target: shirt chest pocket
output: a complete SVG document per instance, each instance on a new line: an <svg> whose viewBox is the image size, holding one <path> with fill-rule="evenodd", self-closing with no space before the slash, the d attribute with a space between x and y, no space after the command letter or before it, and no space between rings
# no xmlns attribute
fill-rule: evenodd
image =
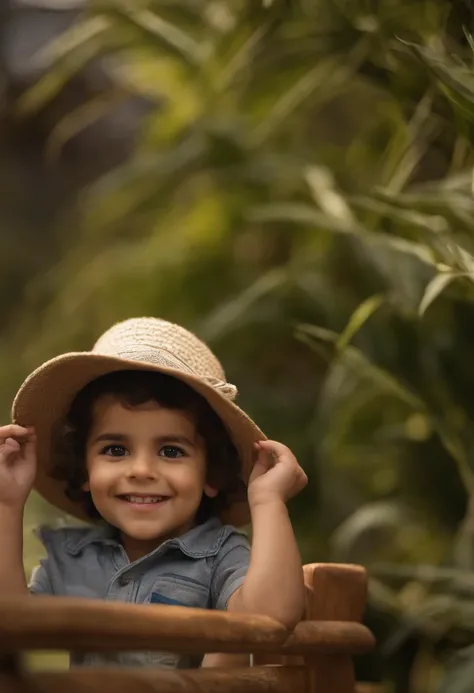
<svg viewBox="0 0 474 693"><path fill-rule="evenodd" d="M194 579L179 575L170 575L162 576L156 580L152 588L148 601L150 604L154 604L191 607L196 608L208 608L210 604L210 593L209 586Z"/></svg>

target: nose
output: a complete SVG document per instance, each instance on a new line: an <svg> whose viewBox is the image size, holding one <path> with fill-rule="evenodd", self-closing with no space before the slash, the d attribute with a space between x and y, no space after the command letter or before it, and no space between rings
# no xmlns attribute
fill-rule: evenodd
<svg viewBox="0 0 474 693"><path fill-rule="evenodd" d="M128 474L129 478L142 480L151 479L153 480L157 478L157 464L156 455L151 455L145 452L141 452L130 458L128 469Z"/></svg>

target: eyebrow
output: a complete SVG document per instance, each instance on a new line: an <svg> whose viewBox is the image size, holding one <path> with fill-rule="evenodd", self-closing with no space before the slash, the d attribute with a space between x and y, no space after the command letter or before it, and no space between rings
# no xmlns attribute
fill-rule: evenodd
<svg viewBox="0 0 474 693"><path fill-rule="evenodd" d="M195 448L195 443L185 436L175 435L169 434L171 435L162 435L158 436L153 440L158 444L173 443L190 446L190 447ZM97 436L93 441L94 444L99 442L114 441L126 442L129 438L127 435L121 433L105 432Z"/></svg>

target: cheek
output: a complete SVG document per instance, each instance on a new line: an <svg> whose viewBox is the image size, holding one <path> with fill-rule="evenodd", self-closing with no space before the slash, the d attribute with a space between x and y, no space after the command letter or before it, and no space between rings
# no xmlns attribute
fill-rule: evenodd
<svg viewBox="0 0 474 693"><path fill-rule="evenodd" d="M177 467L171 470L170 473L169 482L175 486L177 490L184 494L191 496L201 494L205 483L205 475L199 467L193 466L191 467Z"/></svg>
<svg viewBox="0 0 474 693"><path fill-rule="evenodd" d="M102 463L99 461L92 461L87 465L88 473L88 483L90 492L105 490L113 481L115 477L113 466Z"/></svg>

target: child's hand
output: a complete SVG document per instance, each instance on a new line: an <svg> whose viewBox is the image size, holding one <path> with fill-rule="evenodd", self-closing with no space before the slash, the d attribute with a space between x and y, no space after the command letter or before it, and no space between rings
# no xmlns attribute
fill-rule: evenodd
<svg viewBox="0 0 474 693"><path fill-rule="evenodd" d="M33 486L36 470L36 437L33 429L12 424L0 428L0 505L15 507L23 507Z"/></svg>
<svg viewBox="0 0 474 693"><path fill-rule="evenodd" d="M248 496L250 507L276 500L286 502L301 491L306 486L308 478L289 448L278 442L267 440L255 444L258 456L249 480Z"/></svg>

